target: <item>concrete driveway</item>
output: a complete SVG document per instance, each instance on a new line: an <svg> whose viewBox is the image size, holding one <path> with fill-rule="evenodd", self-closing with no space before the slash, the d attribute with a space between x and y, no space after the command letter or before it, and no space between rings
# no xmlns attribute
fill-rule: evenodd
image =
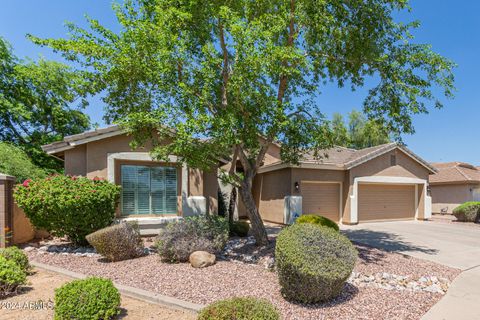
<svg viewBox="0 0 480 320"><path fill-rule="evenodd" d="M397 252L419 258L428 260L451 267L457 268L463 271L453 282L446 295L421 320L461 320L480 319L480 309L475 307L480 300L480 226L450 223L411 221L393 222L367 223L354 226L341 226L342 230L351 240L389 251Z"/></svg>

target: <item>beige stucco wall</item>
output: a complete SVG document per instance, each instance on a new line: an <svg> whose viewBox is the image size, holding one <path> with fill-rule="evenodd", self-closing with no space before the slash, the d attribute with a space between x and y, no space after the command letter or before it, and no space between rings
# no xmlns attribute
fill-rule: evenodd
<svg viewBox="0 0 480 320"><path fill-rule="evenodd" d="M26 216L23 210L17 206L15 202L13 210L13 243L18 244L27 242L31 240L35 237L35 229Z"/></svg>
<svg viewBox="0 0 480 320"><path fill-rule="evenodd" d="M469 201L473 201L473 196L472 189L478 187L478 185L466 184L442 184L438 185L430 185L431 194L432 200L432 213L441 213L441 209L445 208L447 209L446 213L452 213L453 209L465 202Z"/></svg>
<svg viewBox="0 0 480 320"><path fill-rule="evenodd" d="M258 208L263 220L279 223L283 223L284 206L285 196L290 194L292 181L291 179L292 171L290 168L286 168L257 175L254 182L253 191Z"/></svg>
<svg viewBox="0 0 480 320"><path fill-rule="evenodd" d="M87 166L86 168L87 162L86 156L87 154L86 149L86 145L80 145L73 149L66 150L64 154L64 165L65 173L70 175L77 176L87 176Z"/></svg>

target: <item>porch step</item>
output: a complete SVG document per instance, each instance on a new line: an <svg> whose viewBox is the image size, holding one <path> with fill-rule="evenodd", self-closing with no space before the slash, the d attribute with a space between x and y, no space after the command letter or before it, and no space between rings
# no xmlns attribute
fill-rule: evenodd
<svg viewBox="0 0 480 320"><path fill-rule="evenodd" d="M183 219L182 217L176 216L174 217L154 217L152 218L148 217L142 218L144 217L134 218L123 218L118 221L136 221L138 224L141 237L142 236L154 236L158 235L161 229L164 228L167 223L173 221L177 221Z"/></svg>

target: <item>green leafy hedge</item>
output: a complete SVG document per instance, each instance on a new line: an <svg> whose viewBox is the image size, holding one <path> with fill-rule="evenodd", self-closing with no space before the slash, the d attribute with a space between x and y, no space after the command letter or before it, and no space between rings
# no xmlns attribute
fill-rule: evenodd
<svg viewBox="0 0 480 320"><path fill-rule="evenodd" d="M22 209L35 227L46 230L56 236L67 236L73 243L83 245L88 244L84 236L109 225L113 222L120 192L120 187L107 181L99 179L89 179L82 177L75 177L56 175L47 178L33 181L27 180L15 188L14 196L17 203Z"/></svg>
<svg viewBox="0 0 480 320"><path fill-rule="evenodd" d="M295 223L308 223L327 227L331 228L339 232L339 228L337 224L333 221L325 217L317 215L309 214L311 215L302 215L295 220Z"/></svg>
<svg viewBox="0 0 480 320"><path fill-rule="evenodd" d="M143 241L142 243L137 223L122 223L104 228L86 236L87 241L95 248L97 252L111 261L119 261L134 258L143 255L144 251Z"/></svg>
<svg viewBox="0 0 480 320"><path fill-rule="evenodd" d="M267 300L250 297L239 297L235 298L218 301L208 306L201 311L198 317L198 320L231 320L235 319L248 320L276 320L280 319L280 315L277 309L269 302Z"/></svg>
<svg viewBox="0 0 480 320"><path fill-rule="evenodd" d="M26 283L26 274L19 265L12 260L8 260L4 257L0 255L0 299L12 293L16 292L16 289L21 285Z"/></svg>
<svg viewBox="0 0 480 320"><path fill-rule="evenodd" d="M13 246L5 248L1 249L0 250L0 256L1 256L8 260L15 262L25 273L29 273L31 268L27 255L20 249L17 247Z"/></svg>
<svg viewBox="0 0 480 320"><path fill-rule="evenodd" d="M457 219L458 221L469 222L480 222L480 202L475 202L471 201L473 202L466 202L461 205L457 207L453 210L453 214Z"/></svg>
<svg viewBox="0 0 480 320"><path fill-rule="evenodd" d="M23 181L27 179L40 179L46 177L47 174L45 170L37 166L32 162L27 154L20 148L5 142L0 142L0 173L10 175L15 177L17 181Z"/></svg>
<svg viewBox="0 0 480 320"><path fill-rule="evenodd" d="M75 319L82 320L87 319L91 320L110 319L119 314L120 299L120 295L118 291L114 286L111 280L107 279L91 277L83 280L75 280L65 284L55 290L55 311L54 320L68 320Z"/></svg>
<svg viewBox="0 0 480 320"><path fill-rule="evenodd" d="M282 294L287 300L305 303L315 303L329 300L338 295L342 290L355 265L357 254L356 249L346 237L331 228L304 223L288 226L280 232L277 238L275 253L276 265Z"/></svg>

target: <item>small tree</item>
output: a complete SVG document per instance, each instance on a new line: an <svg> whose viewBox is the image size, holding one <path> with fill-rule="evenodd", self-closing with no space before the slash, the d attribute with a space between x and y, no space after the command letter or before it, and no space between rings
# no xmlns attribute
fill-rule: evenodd
<svg viewBox="0 0 480 320"><path fill-rule="evenodd" d="M394 133L413 133L412 114L427 113L426 102L432 100L438 108L442 104L434 98L431 88L437 85L443 88L446 96L451 96L453 87L452 62L433 52L428 45L410 43L410 29L417 27L417 22L404 24L396 23L393 17L396 11L408 9L408 0L340 0L318 1L311 0L219 1L128 0L113 6L121 28L117 34L93 19L88 19L90 30L69 24L70 39L41 39L31 36L35 43L48 46L64 54L65 58L79 63L96 78L97 90L106 92L107 119L121 123L133 134L137 143L154 140L152 156L161 159L175 153L192 167L207 168L216 165L220 157L230 156L232 169L223 175L224 179L237 186L252 225L252 232L259 245L267 242L267 235L252 194L253 180L271 143L275 141L282 143L282 161L297 164L305 150L313 151L316 156L321 156L320 150L331 145L328 127L314 100L323 82L334 81L341 87L348 82L353 88L363 86L366 78L375 75L380 81L370 92L364 103L364 110L369 116L382 121ZM170 143L157 144L159 137ZM236 172L237 160L242 168Z"/></svg>

